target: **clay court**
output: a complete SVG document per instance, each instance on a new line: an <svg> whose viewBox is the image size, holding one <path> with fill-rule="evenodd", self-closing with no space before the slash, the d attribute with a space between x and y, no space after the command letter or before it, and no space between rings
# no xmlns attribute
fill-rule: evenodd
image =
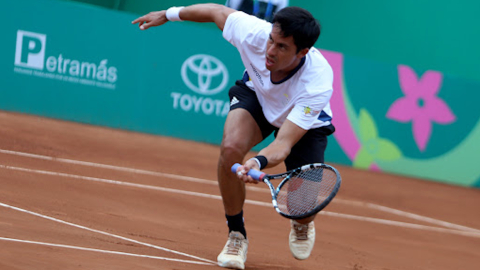
<svg viewBox="0 0 480 270"><path fill-rule="evenodd" d="M215 265L216 257L225 243L227 234L222 205L216 180L216 164L219 151L218 146L61 121L14 113L0 112L0 269L18 270L23 269L47 270L56 269L165 269L188 270L222 269ZM336 198L316 219L317 236L314 250L309 260L297 261L291 256L288 246L289 221L276 213L270 203L270 196L266 185L248 185L247 201L244 210L250 244L246 269L270 270L277 269L348 269L355 270L480 269L480 190L385 174L358 170L332 163L339 170L344 181ZM268 172L285 170L281 165Z"/></svg>

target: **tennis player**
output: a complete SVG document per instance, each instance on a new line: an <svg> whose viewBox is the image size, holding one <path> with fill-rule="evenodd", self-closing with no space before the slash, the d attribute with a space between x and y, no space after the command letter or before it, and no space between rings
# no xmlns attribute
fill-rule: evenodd
<svg viewBox="0 0 480 270"><path fill-rule="evenodd" d="M258 183L246 174L250 169L260 170L284 162L287 170L311 163L323 163L328 136L335 130L331 122L332 116L329 101L332 94L333 74L332 69L320 52L313 47L320 34L320 26L317 20L306 10L296 7L286 7L275 14L272 23L219 4L199 4L186 7L172 7L163 11L151 12L133 21L143 30L172 21L214 22L223 33L223 37L237 48L246 69L241 79L229 90L230 104L230 111L226 119L218 166L218 179L229 231L228 241L217 259L220 266L228 268L244 269L247 256L248 242L243 216L243 207L245 199L245 183ZM289 238L289 246L294 258L302 260L310 256L315 240L314 216L303 220L291 220L291 230ZM253 147L268 137L273 132L275 136L273 142L259 152L257 156L244 161L247 154ZM231 173L230 169L234 163L242 163L236 175Z"/></svg>

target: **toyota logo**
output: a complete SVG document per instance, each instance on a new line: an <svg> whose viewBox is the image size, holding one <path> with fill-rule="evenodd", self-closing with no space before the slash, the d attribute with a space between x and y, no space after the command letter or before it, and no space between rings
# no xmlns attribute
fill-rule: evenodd
<svg viewBox="0 0 480 270"><path fill-rule="evenodd" d="M211 55L199 54L189 57L183 64L181 70L182 79L189 88L195 92L206 95L212 95L222 91L228 82L228 71L224 64L219 60Z"/></svg>

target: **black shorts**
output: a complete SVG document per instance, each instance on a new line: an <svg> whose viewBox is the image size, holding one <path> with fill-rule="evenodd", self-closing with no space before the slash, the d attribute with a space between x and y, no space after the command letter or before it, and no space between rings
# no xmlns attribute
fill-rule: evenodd
<svg viewBox="0 0 480 270"><path fill-rule="evenodd" d="M335 130L334 125L331 125L309 130L294 146L285 161L285 165L287 170L295 169L306 164L315 163L324 163L324 154L327 144L327 136L332 134ZM254 91L247 87L244 82L239 80L234 86L230 88L229 93L230 101L231 105L230 110L242 108L248 111L256 121L262 133L263 139L266 139L273 131L276 138L279 129L268 122L265 117L261 106Z"/></svg>

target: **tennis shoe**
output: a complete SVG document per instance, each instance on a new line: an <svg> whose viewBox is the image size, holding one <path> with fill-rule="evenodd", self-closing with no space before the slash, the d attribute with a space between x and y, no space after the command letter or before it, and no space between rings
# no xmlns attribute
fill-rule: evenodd
<svg viewBox="0 0 480 270"><path fill-rule="evenodd" d="M217 259L219 266L227 268L238 269L244 269L246 260L247 259L248 241L240 232L236 231L232 231L229 235L228 240L226 244L221 252L218 256Z"/></svg>
<svg viewBox="0 0 480 270"><path fill-rule="evenodd" d="M289 244L290 250L292 254L296 259L301 260L307 259L310 255L314 245L315 239L315 229L313 221L307 224L301 224L294 220L291 220L291 229L289 237Z"/></svg>

